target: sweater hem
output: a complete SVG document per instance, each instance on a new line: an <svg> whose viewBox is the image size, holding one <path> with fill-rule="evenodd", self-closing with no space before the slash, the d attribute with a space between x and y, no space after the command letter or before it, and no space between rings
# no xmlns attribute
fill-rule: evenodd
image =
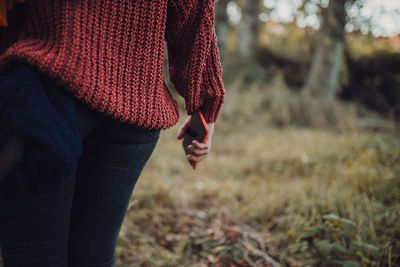
<svg viewBox="0 0 400 267"><path fill-rule="evenodd" d="M89 89L82 90L81 86L73 81L73 79L68 79L68 70L65 69L66 73L59 75L50 67L45 64L41 64L33 58L26 55L8 55L4 54L0 56L0 75L6 71L10 67L22 62L33 66L41 75L45 75L56 83L56 85L62 88L74 97L74 99L86 105L91 109L113 119L117 120L123 123L126 123L150 130L166 130L176 125L180 117L179 107L175 99L172 99L172 105L169 106L169 110L174 111L174 114L169 116L163 116L155 114L149 114L148 119L141 122L137 119L134 118L133 114L126 115L122 112L118 112L118 109L111 109L102 102L101 99L97 99L93 100L93 92L91 95ZM154 120L155 116L159 118L158 120Z"/></svg>

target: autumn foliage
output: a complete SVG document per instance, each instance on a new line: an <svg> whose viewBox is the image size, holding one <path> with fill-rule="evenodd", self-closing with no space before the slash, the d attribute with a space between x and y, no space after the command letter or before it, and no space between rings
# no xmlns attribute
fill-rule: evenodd
<svg viewBox="0 0 400 267"><path fill-rule="evenodd" d="M12 11L13 7L15 3L23 3L26 1L24 0L0 0L0 26L4 27L7 26L8 26L7 19L7 12Z"/></svg>

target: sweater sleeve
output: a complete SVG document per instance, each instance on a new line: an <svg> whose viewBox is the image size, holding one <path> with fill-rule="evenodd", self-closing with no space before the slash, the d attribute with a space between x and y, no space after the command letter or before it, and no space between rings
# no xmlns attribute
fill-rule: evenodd
<svg viewBox="0 0 400 267"><path fill-rule="evenodd" d="M167 43L168 59L168 68L170 79L178 93L185 99L185 109L188 115L192 115L197 109L201 110L207 122L215 122L218 117L225 98L225 90L222 78L222 71L217 43L217 38L214 25L214 0L169 0L167 14L167 23L165 39Z"/></svg>

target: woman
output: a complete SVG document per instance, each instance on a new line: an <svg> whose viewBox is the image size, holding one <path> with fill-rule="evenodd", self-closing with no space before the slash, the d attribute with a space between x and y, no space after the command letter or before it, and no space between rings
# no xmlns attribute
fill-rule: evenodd
<svg viewBox="0 0 400 267"><path fill-rule="evenodd" d="M179 109L163 77L164 40L168 50L168 72L176 90L185 100L185 111L189 116L179 129L177 138L182 140L191 115L199 109L203 114L211 130L206 144L194 143L189 147L194 153L187 158L196 162L204 160L210 151L212 134L224 100L225 94L214 26L214 0L160 0L156 1L98 0L28 0L21 6L24 21L18 34L8 34L13 29L11 20L4 36L14 36L12 41L3 38L0 42L8 44L0 56L0 108L0 139L2 146L0 157L0 180L0 242L5 266L114 266L116 241L133 189L142 170L155 148L161 131L174 126L179 120Z"/></svg>

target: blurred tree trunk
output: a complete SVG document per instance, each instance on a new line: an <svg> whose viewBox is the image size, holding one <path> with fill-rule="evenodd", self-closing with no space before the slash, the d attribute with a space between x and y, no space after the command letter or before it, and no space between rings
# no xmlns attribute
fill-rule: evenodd
<svg viewBox="0 0 400 267"><path fill-rule="evenodd" d="M322 15L323 19L322 26L317 35L317 43L309 73L305 83L304 92L306 94L330 100L334 99L339 85L340 73L342 69L342 63L344 59L344 30L346 15L345 6L346 0L330 0L327 8L322 11Z"/></svg>
<svg viewBox="0 0 400 267"><path fill-rule="evenodd" d="M242 13L242 18L240 24L238 43L238 50L239 54L245 57L250 57L252 56L258 42L259 36L259 21L258 17L260 9L260 0L246 0L244 6Z"/></svg>
<svg viewBox="0 0 400 267"><path fill-rule="evenodd" d="M225 54L227 45L229 29L227 10L227 6L230 1L231 0L219 0L218 2L217 0L216 11L216 32L218 40L218 45L221 59L223 59Z"/></svg>

